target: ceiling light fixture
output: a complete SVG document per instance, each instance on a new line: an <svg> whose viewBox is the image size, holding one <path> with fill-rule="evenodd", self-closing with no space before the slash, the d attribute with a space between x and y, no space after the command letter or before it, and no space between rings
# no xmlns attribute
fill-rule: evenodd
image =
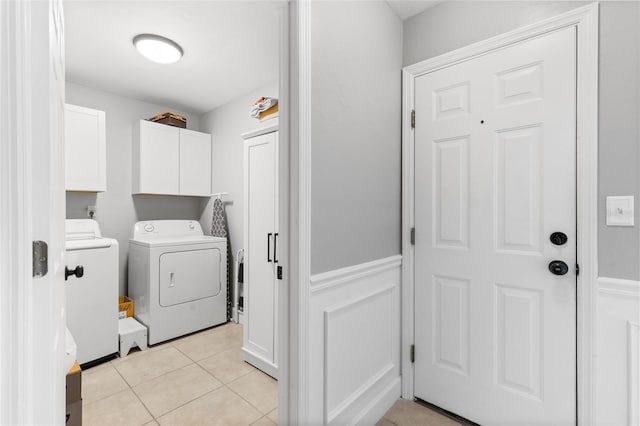
<svg viewBox="0 0 640 426"><path fill-rule="evenodd" d="M163 64L168 64L176 62L183 56L183 50L179 45L170 39L158 35L148 34L141 34L133 37L133 44L143 56L152 61Z"/></svg>

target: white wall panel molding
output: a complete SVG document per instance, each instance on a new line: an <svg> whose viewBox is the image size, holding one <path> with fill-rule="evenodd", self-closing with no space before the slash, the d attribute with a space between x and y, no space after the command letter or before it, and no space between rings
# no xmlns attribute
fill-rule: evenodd
<svg viewBox="0 0 640 426"><path fill-rule="evenodd" d="M325 424L330 424L353 403L393 370L393 355L394 349L392 344L393 322L384 315L376 318L375 312L392 313L396 289L394 285L388 285L382 289L342 304L324 309L324 411ZM349 323L356 317L369 319L367 327L377 330L378 341L360 340L349 334L350 330ZM345 386L345 377L349 372L352 362L368 363L367 368L363 369L362 376ZM375 325L370 323L377 319L379 323Z"/></svg>
<svg viewBox="0 0 640 426"><path fill-rule="evenodd" d="M599 277L597 281L599 292L605 295L613 295L623 297L631 297L640 298L640 281L622 279L603 277Z"/></svg>
<svg viewBox="0 0 640 426"><path fill-rule="evenodd" d="M315 424L374 424L400 396L400 300L401 256L392 256L387 258L311 276L312 286L310 297L310 315L309 398L309 415L307 422Z"/></svg>
<svg viewBox="0 0 640 426"><path fill-rule="evenodd" d="M598 296L597 300L596 361L594 368L595 372L595 423L634 426L640 425L640 281L603 277L598 277L597 282Z"/></svg>
<svg viewBox="0 0 640 426"><path fill-rule="evenodd" d="M311 276L311 292L315 293L326 290L339 285L347 283L356 279L362 279L382 272L400 267L402 264L402 255L397 255L357 265L347 267Z"/></svg>
<svg viewBox="0 0 640 426"><path fill-rule="evenodd" d="M640 425L640 324L636 323L628 322L627 323L628 366L628 417L629 425Z"/></svg>

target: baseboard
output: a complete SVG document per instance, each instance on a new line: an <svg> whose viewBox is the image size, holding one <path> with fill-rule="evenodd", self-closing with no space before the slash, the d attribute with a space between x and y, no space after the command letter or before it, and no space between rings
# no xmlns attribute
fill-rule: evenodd
<svg viewBox="0 0 640 426"><path fill-rule="evenodd" d="M378 397L374 399L358 414L354 420L354 424L365 425L371 425L376 424L395 403L400 398L401 392L401 380L399 376L392 382L386 388Z"/></svg>
<svg viewBox="0 0 640 426"><path fill-rule="evenodd" d="M278 380L278 367L274 364L260 357L243 347L242 349L245 361L260 370L277 380Z"/></svg>

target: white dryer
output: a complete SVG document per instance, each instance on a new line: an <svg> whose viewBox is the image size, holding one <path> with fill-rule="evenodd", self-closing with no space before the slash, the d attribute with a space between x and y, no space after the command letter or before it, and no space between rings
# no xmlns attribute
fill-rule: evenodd
<svg viewBox="0 0 640 426"><path fill-rule="evenodd" d="M134 300L134 317L147 326L149 344L154 344L174 338L222 323L227 322L226 259L226 238L204 236L199 222L187 220L159 220L137 222L133 229L133 236L129 245L129 297Z"/></svg>

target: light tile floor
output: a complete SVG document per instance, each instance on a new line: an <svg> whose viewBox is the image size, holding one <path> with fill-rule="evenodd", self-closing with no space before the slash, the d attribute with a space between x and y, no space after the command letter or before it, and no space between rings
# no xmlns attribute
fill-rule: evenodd
<svg viewBox="0 0 640 426"><path fill-rule="evenodd" d="M82 371L83 426L202 425L241 425L272 426L277 424L277 381L243 361L241 349L242 343L242 326L232 323L223 325L152 347L146 351L133 350L129 355ZM415 402L399 400L376 425L379 426L460 426L460 423Z"/></svg>
<svg viewBox="0 0 640 426"><path fill-rule="evenodd" d="M109 426L146 425L275 425L277 421L277 381L243 361L241 350L242 340L242 326L232 323L223 325L152 347L146 351L134 350L127 356L84 370L82 374L83 426L101 425Z"/></svg>
<svg viewBox="0 0 640 426"><path fill-rule="evenodd" d="M445 416L436 411L415 402L404 400L398 400L394 405L375 426L463 426L467 423L462 423Z"/></svg>

